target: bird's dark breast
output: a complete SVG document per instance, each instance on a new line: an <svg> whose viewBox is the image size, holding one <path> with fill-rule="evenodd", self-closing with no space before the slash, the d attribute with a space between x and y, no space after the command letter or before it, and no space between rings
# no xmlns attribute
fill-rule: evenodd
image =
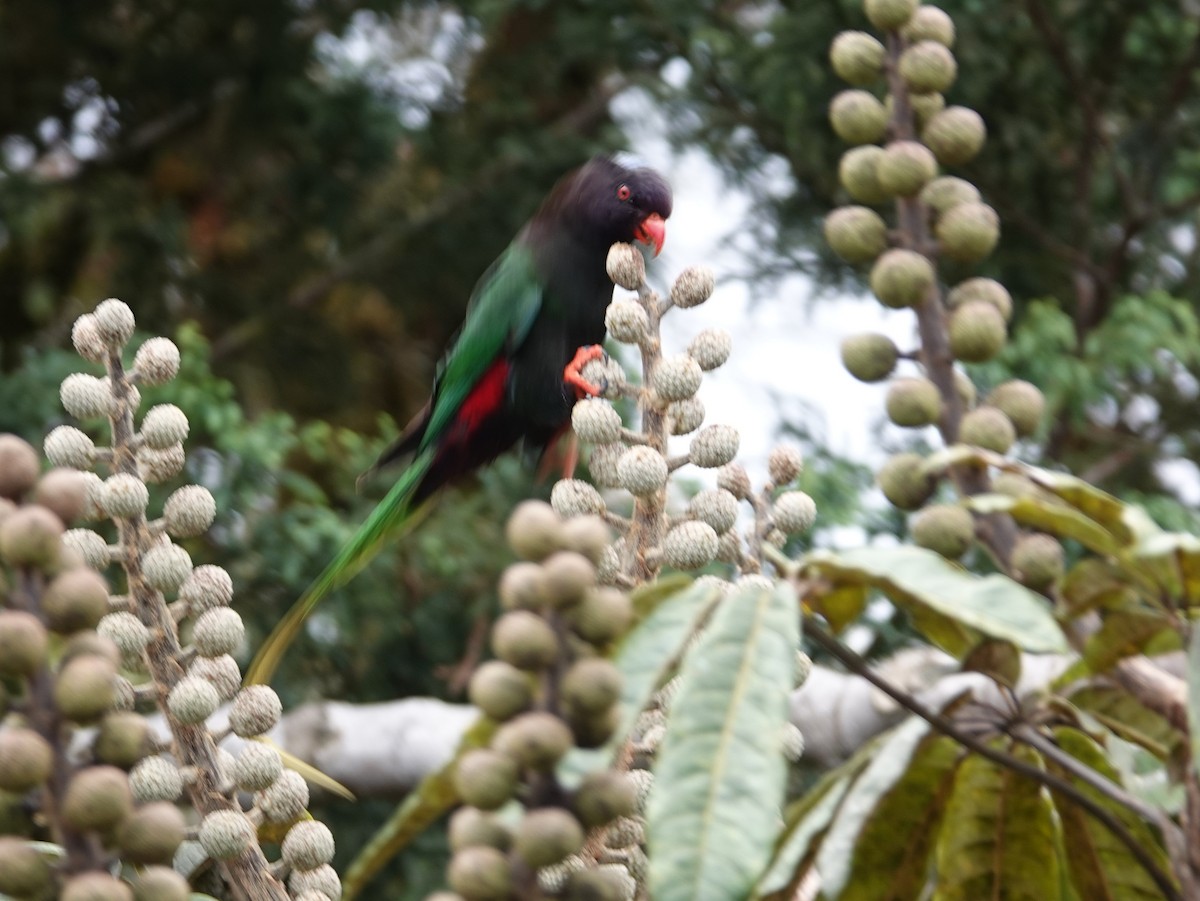
<svg viewBox="0 0 1200 901"><path fill-rule="evenodd" d="M575 303L564 305L549 302L514 356L509 382L509 398L514 413L527 423L531 438L534 433L558 432L569 420L576 395L563 381L564 370L580 347L602 343L605 337L604 314L612 294L612 284L605 279L604 284L591 286L585 294L580 284L573 285Z"/></svg>
<svg viewBox="0 0 1200 901"><path fill-rule="evenodd" d="M530 331L513 357L509 385L509 399L512 411L524 423L527 443L543 443L567 425L576 397L563 382L564 369L580 347L602 343L605 337L604 316L614 288L604 269L609 245L582 241L560 228L551 240L531 242L537 268L543 273L544 284L541 310Z"/></svg>

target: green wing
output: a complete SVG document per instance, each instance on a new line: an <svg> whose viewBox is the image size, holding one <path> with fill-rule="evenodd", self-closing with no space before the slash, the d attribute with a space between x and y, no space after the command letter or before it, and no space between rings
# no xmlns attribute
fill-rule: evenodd
<svg viewBox="0 0 1200 901"><path fill-rule="evenodd" d="M543 287L538 278L530 249L513 243L493 264L480 280L470 301L463 327L440 367L434 391L433 408L418 451L426 449L442 435L478 381L501 353L514 350L524 341L542 305Z"/></svg>
<svg viewBox="0 0 1200 901"><path fill-rule="evenodd" d="M386 540L413 519L412 495L432 463L437 452L436 441L450 423L474 386L500 353L516 348L524 340L541 306L542 293L528 249L514 244L498 259L480 281L468 307L466 321L440 368L430 419L412 462L360 527L267 637L246 672L246 684L268 683L289 646L317 605L328 593L349 581L374 557Z"/></svg>

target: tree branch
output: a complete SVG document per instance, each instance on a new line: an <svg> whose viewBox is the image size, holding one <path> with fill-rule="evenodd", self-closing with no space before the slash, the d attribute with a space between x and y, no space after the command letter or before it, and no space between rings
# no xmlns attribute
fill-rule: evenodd
<svg viewBox="0 0 1200 901"><path fill-rule="evenodd" d="M1104 129L1104 118L1086 77L1077 67L1065 37L1042 0L1027 0L1026 7L1032 21L1049 49L1051 58L1058 67L1083 115L1085 139L1082 143L1083 156L1078 173L1079 195L1077 199L1078 214L1090 220L1090 185L1094 172L1093 161L1095 148L1101 148L1109 153L1112 172L1128 216L1137 217L1140 211L1136 192L1127 174L1117 165L1110 136Z"/></svg>
<svg viewBox="0 0 1200 901"><path fill-rule="evenodd" d="M1038 730L1027 723L1018 723L1005 731L1014 739L1029 746L1102 794L1127 808L1142 819L1157 826L1165 833L1167 829L1162 811L1153 808L1131 795L1122 788L1061 749L1055 742L1041 734ZM1173 823L1169 828L1175 828Z"/></svg>
<svg viewBox="0 0 1200 901"><path fill-rule="evenodd" d="M935 280L920 303L914 307L920 339L919 359L927 376L938 388L942 407L938 428L944 444L956 444L964 408L955 380L954 359L950 346L940 287ZM894 101L890 129L893 140L911 140L915 138L914 117L907 87L899 72L899 58L907 43L898 33L890 33L887 39L887 77L889 90ZM994 513L976 517L976 529L980 539L1001 569L1006 570L1017 538L1017 529L1010 516ZM896 202L898 229L902 245L922 252L932 243L926 206L917 197L897 197ZM965 497L987 492L992 487L986 470L975 467L953 467L951 474L958 492Z"/></svg>
<svg viewBox="0 0 1200 901"><path fill-rule="evenodd" d="M1155 883L1168 901L1183 901L1168 873L1163 872L1154 859L1114 814L1083 793L1067 780L990 746L961 730L948 718L934 711L874 672L866 661L841 643L810 618L805 621L804 634L857 675L865 679L910 712L929 723L933 728L994 763L1027 777L1068 798L1105 826L1130 852ZM1166 827L1177 833L1179 828L1168 822L1160 826L1164 831L1164 837L1170 840ZM1102 790L1104 794L1120 804L1124 801Z"/></svg>

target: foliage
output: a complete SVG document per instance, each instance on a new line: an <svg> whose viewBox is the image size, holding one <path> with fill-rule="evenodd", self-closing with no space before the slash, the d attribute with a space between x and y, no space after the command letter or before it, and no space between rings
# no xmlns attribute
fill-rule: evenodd
<svg viewBox="0 0 1200 901"><path fill-rule="evenodd" d="M526 218L555 177L592 151L619 147L620 137L608 127L606 75L614 68L653 69L644 27L608 28L616 11L585 4L371 2L295 4L274 0L247 10L173 2L135 9L101 2L79 17L69 3L55 1L21 13L0 38L0 75L15 88L0 105L3 243L0 247L0 343L8 356L20 345L54 346L86 297L142 297L144 326L165 332L184 319L197 320L214 346L218 374L235 381L252 413L272 408L371 428L381 407L407 413L419 405L440 346L459 319L474 280ZM370 61L360 62L362 44L373 47Z"/></svg>
<svg viewBox="0 0 1200 901"><path fill-rule="evenodd" d="M774 485L758 494L750 552L711 566L721 576L764 569L793 585L721 596L706 578L689 587L660 577L638 593L635 629L605 652L625 677L620 712L599 748L572 750L555 774L566 793L598 766L658 763L649 878L665 897L679 887L670 868L713 872L712 897L789 898L819 875L822 898L1179 897L1199 889L1186 849L1195 841L1199 521L1164 465L1200 456L1193 409L1200 364L1194 241L1196 16L1173 3L949 2L964 70L948 99L980 108L990 135L987 150L960 167L1002 218L1004 238L977 270L948 259L924 200L901 196L888 239L934 261L947 288L972 274L994 275L1012 293L1015 311L1000 355L953 368L940 284L914 306L920 340L900 361L936 383L941 451L926 431L908 440L910 481L883 487L895 508L872 508L864 467L828 455L798 422L809 464L794 484L817 500L818 532L785 541L768 526ZM609 92L637 84L667 109L676 143L703 146L756 201L751 229L762 275L808 272L826 286L866 284L817 239L822 215L848 195L833 162L845 148L828 128L829 42L840 29L865 27L860 3L314 3L197 10L186 4L29 7L0 38L0 73L15 90L1 100L0 427L37 443L56 424L58 383L73 369L60 347L84 297L137 296L145 324L176 336L185 366L172 386L145 389L145 403L178 403L193 420L188 478L210 489L221 512L212 531L185 544L194 561L225 564L246 598L251 647L366 515L371 501L349 487L397 426L386 414L415 410L472 283L558 172L588 152L621 144L608 118ZM532 485L526 468L511 458L444 496L430 516L315 619L287 660L279 685L287 705L319 696L366 701L408 693L461 695L494 612L495 581L507 558L500 522ZM777 823L780 712L737 704L746 686L778 700L790 687L790 627L756 631L738 601L768 606L794 587L810 642L865 625L881 635L873 650L905 643L949 650L967 689L933 709L834 642L820 649L915 714L830 771L811 774ZM401 846L408 851L372 889L415 898L439 882L447 850L438 829L417 833L458 800L447 766L393 813L381 802L317 805L340 838L339 869L385 819L374 850L354 867L353 891ZM1018 377L1045 393L1038 427L988 449L962 444L963 417L998 405L989 393ZM972 514L971 549L959 556L874 540L903 537L934 499ZM746 741L768 779L738 785L705 739L715 732ZM713 826L708 846L738 850L735 862L672 838L671 815ZM1059 678L1030 692L1020 681L1031 651L1063 654ZM922 138L892 69L889 137ZM868 547L822 550L833 523L860 525ZM658 575L650 541L623 550L639 581ZM1187 649L1191 693L1150 658ZM899 612L884 627L863 611L883 597ZM754 667L708 667L720 649ZM974 399L953 387L965 372L976 387ZM350 50L355 41L373 42L366 63Z"/></svg>
<svg viewBox="0 0 1200 901"><path fill-rule="evenodd" d="M240 670L232 656L244 639L244 622L230 604L234 592L228 572L219 566L196 568L181 541L207 533L217 513L213 494L200 484L184 484L167 497L158 516L148 516L149 486L172 482L184 467L189 419L175 404L157 404L134 426L142 386L162 385L178 375L180 349L163 337L143 341L135 356L124 352L135 325L133 312L119 300L107 300L75 322L71 337L81 357L104 366L105 378L74 372L61 382L61 405L81 421L105 422L98 440L71 426L58 426L45 439L45 453L55 468L38 481L40 458L30 445L7 433L3 465L5 519L0 554L11 569L14 589L4 591L5 671L15 695L5 692L0 737L5 743L3 785L8 790L3 891L41 898L93 894L131 898L134 890L175 895L211 878L239 894L280 901L289 894L256 840L256 831L282 844L282 863L304 878L313 870L329 874L335 845L327 827L305 815L309 790L295 760L286 772L282 753L260 741L281 719L281 701L268 687L240 688ZM237 763L217 742L231 732L246 740ZM206 721L224 701L230 703L227 728L210 731ZM55 849L54 862L28 860L32 840ZM200 820L195 842L188 843L182 804ZM156 739L148 714L164 719L169 739ZM66 531L64 526L100 520L111 537L83 527ZM240 806L239 791L254 792L253 814ZM135 866L178 862L178 871ZM109 594L115 569L123 592ZM50 655L48 629L57 633Z"/></svg>
<svg viewBox="0 0 1200 901"><path fill-rule="evenodd" d="M1015 337L1041 334L1052 308L1054 353L1036 360L1070 370L1078 353L1090 371L1089 354L1139 346L1155 351L1141 362L1162 356L1163 297L1180 298L1169 318L1194 319L1198 263L1190 239L1200 192L1194 170L1197 121L1190 114L1200 19L1168 0L1132 5L1116 0L1083 4L1057 0L1030 0L1001 6L969 0L947 0L942 5L956 23L955 53L970 66L949 92L947 101L981 111L990 136L989 149L961 168L1003 218L1004 239L983 270L1009 287L1017 306ZM677 22L665 32L677 59L672 83L652 86L672 112L673 137L681 147L704 145L735 183L753 192L758 271L772 278L803 270L829 285L859 287L864 283L818 239L821 216L846 197L831 163L845 148L828 127L827 102L842 87L826 64L830 41L839 30L865 27L861 3L733 4ZM1196 458L1198 449L1189 421L1193 385L1200 369L1190 349L1172 366L1175 376L1146 370L1135 384L1156 403L1160 425L1151 432L1109 415L1109 404L1125 405L1129 384L1109 395L1110 381L1064 383L1066 415L1054 421L1046 455L1079 471L1093 466L1113 490L1165 491L1152 466L1158 455ZM1019 377L1036 358L1011 351L1005 358ZM1099 409L1084 401L1083 394L1106 398ZM1045 391L1058 390L1061 383L1034 379ZM1047 298L1041 316L1032 308Z"/></svg>
<svg viewBox="0 0 1200 901"><path fill-rule="evenodd" d="M910 612L923 635L954 655L961 655L985 636L1014 642L1024 650L1034 653L1056 653L1067 649L1061 633L1039 597L1005 575L995 574L980 578L958 568L936 553L915 547L866 548L837 553L816 551L803 558L804 566L829 587L810 593L807 602L833 624L856 618L870 586L879 590L898 606ZM822 596L826 590L840 600L844 592L861 599L859 610L828 609Z"/></svg>
<svg viewBox="0 0 1200 901"><path fill-rule="evenodd" d="M838 631L857 619L873 588L907 612L920 637L961 660L963 692L933 708L885 671L875 672L819 625L807 631L824 650L915 716L868 753L857 755L798 800L761 891L784 898L812 878L827 898L882 897L1186 897L1195 890L1197 873L1187 859L1189 821L1127 792L1114 749L1129 741L1159 760L1161 779L1194 786L1187 760L1189 734L1180 680L1150 680L1148 656L1179 649L1192 630L1197 540L1190 532L1165 532L1147 513L1092 484L1129 464L1087 456L1066 444L1106 415L1136 433L1136 408L1194 363L1195 314L1190 305L1159 292L1106 301L1103 315L1068 317L1048 301L1030 305L1003 354L1013 303L1005 284L969 276L961 264L984 261L997 245L996 215L970 183L938 177L934 165L912 170L913 159L961 166L983 145L969 111L945 111L912 83L913 59L947 54L900 29L921 28L944 46L954 42L943 12L922 8L908 24L904 4L867 3L866 10L887 43L862 34L838 36L831 51L832 66L858 89L884 80L886 107L864 92L841 94L829 109L833 129L858 147L844 154L838 180L857 205L827 216L824 233L832 249L850 262L871 264L871 287L884 306L912 308L919 337L917 352L903 356L886 336L864 335L843 344L843 362L863 382L889 378L900 365L918 373L891 381L887 409L893 424L906 427L934 425L946 448L895 453L878 471L879 488L894 508L911 513L910 538L923 548L869 546L842 552L814 551L794 562L771 556L798 583L805 606ZM1023 651L1062 654L1059 675L1041 696L1022 690ZM1071 461L1083 476L1020 464L1010 457L1020 437L1039 437L1044 455ZM980 563L970 547L985 551L999 572L980 578L954 562ZM936 400L931 409L905 400L918 389ZM1029 4L1035 23L1053 30L1041 5ZM956 131L960 144L940 143L937 126ZM1090 85L1074 87L1086 120ZM969 391L954 362L972 364ZM885 205L895 228L868 207ZM871 125L874 108L887 126Z"/></svg>
<svg viewBox="0 0 1200 901"><path fill-rule="evenodd" d="M783 787L786 765L782 750L788 691L799 637L795 595L785 584L777 587L749 582L730 591L681 668L679 692L669 707L666 736L655 770L655 792L647 813L647 850L651 857L648 890L657 899L719 899L745 896L768 859L768 849L776 834L774 814Z"/></svg>
<svg viewBox="0 0 1200 901"><path fill-rule="evenodd" d="M242 608L251 648L303 591L320 563L330 558L369 509L373 497L354 493L355 478L397 432L390 420L381 417L376 438L318 421L301 424L280 410L247 417L233 384L211 372L209 344L194 325L186 324L176 335L182 357L180 375L169 385L143 389L143 410L156 403L173 403L190 412L191 430L187 477L211 490L219 510L215 524L205 536L185 542L195 564L218 562L229 570L240 592L256 601ZM507 559L500 531L504 514L518 499L538 489L520 460L505 460L483 473L478 486L452 490L414 536L391 547L386 560L356 579L300 639L286 659L277 685L287 707L322 696L372 702L405 694L462 697L472 635L490 619L497 575ZM58 408L58 382L78 365L78 357L62 350L35 354L14 376L0 381L0 406L9 417L1 427L38 441L62 419L46 415ZM314 813L329 823L339 837L339 871L353 858L354 833L365 839L390 814L385 804L353 805L331 798L315 803ZM406 859L395 866L406 871L416 864ZM438 879L436 865L424 878ZM154 489L158 504L167 493Z"/></svg>

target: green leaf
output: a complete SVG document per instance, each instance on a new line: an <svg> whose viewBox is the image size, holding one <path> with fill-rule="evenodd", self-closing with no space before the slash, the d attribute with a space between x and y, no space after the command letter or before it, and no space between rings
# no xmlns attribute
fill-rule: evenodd
<svg viewBox="0 0 1200 901"><path fill-rule="evenodd" d="M1127 608L1136 604L1138 599L1137 593L1108 561L1093 557L1088 557L1078 561L1067 572L1059 587L1059 593L1066 603L1066 614L1073 617L1096 608L1113 609Z"/></svg>
<svg viewBox="0 0 1200 901"><path fill-rule="evenodd" d="M817 868L821 874L822 890L831 897L839 895L849 878L856 844L863 825L876 807L880 799L905 773L916 749L929 733L929 723L917 717L911 717L889 732L865 770L855 781L839 809L837 818L826 835L817 857Z"/></svg>
<svg viewBox="0 0 1200 901"><path fill-rule="evenodd" d="M735 589L722 601L698 643L682 664L680 687L671 707L665 736L655 766L656 782L647 807L647 836L650 859L648 890L655 901L737 901L746 897L768 862L777 833L787 771L782 745L799 634L799 609L793 588L782 582L773 588L751 583Z"/></svg>
<svg viewBox="0 0 1200 901"><path fill-rule="evenodd" d="M834 633L839 633L859 617L865 608L870 591L868 586L864 584L839 585L827 592L822 593L814 599L813 610L824 616Z"/></svg>
<svg viewBox="0 0 1200 901"><path fill-rule="evenodd" d="M596 749L573 749L558 766L558 776L565 786L573 787L587 774L608 766L617 747L624 743L636 720L654 692L677 665L689 640L722 596L719 586L710 581L691 583L672 580L673 591L665 597L656 596L650 613L622 639L612 659L622 676L622 693L619 701L620 723L607 743Z"/></svg>
<svg viewBox="0 0 1200 901"><path fill-rule="evenodd" d="M880 901L884 899L919 898L928 880L929 859L954 781L955 770L964 757L962 748L954 740L942 735L929 735L917 748L907 769L896 783L879 801L864 824L855 847L853 865L849 871L849 880L838 901Z"/></svg>
<svg viewBox="0 0 1200 901"><path fill-rule="evenodd" d="M811 792L811 804L805 808L803 816L794 822L793 826L785 831L784 839L769 867L759 883L753 897L758 898L784 890L798 878L796 871L805 859L814 840L827 828L851 783L851 776L845 773L829 783L824 791Z"/></svg>
<svg viewBox="0 0 1200 901"><path fill-rule="evenodd" d="M844 552L816 551L802 559L805 566L836 582L866 582L881 590L898 605L909 610L926 608L991 637L1009 640L1027 652L1067 652L1068 646L1044 599L1003 575L976 576L954 565L932 551L913 547L868 547Z"/></svg>
<svg viewBox="0 0 1200 901"><path fill-rule="evenodd" d="M1034 481L1074 507L1110 532L1122 546L1129 546L1160 531L1141 509L1127 504L1110 494L1073 475L1034 467L1022 467L1022 471Z"/></svg>
<svg viewBox="0 0 1200 901"><path fill-rule="evenodd" d="M1129 693L1121 689L1102 685L1089 684L1067 696L1070 703L1092 716L1095 720L1121 738L1145 749L1160 760L1165 760L1171 755L1179 739L1178 733L1165 718L1147 708Z"/></svg>
<svg viewBox="0 0 1200 901"><path fill-rule="evenodd" d="M913 605L908 610L913 627L923 635L933 644L952 656L960 658L980 642L981 637L979 632L968 628L951 616L946 615L940 611L924 605Z"/></svg>
<svg viewBox="0 0 1200 901"><path fill-rule="evenodd" d="M964 502L968 508L980 514L1006 513L1020 524L1063 538L1072 538L1097 553L1107 555L1116 554L1120 549L1119 543L1111 533L1083 513L1061 502L1035 496L1012 497L1000 494L980 494L969 498Z"/></svg>
<svg viewBox="0 0 1200 901"><path fill-rule="evenodd" d="M926 457L922 466L922 473L931 476L941 476L953 467L968 464L979 466L993 465L1004 460L1002 456L975 446L966 444L954 444L935 451Z"/></svg>
<svg viewBox="0 0 1200 901"><path fill-rule="evenodd" d="M1123 658L1141 653L1150 641L1165 631L1176 634L1175 628L1170 618L1156 610L1136 609L1110 611L1105 615L1102 627L1088 638L1084 650L1084 659L1092 673L1104 672Z"/></svg>
<svg viewBox="0 0 1200 901"><path fill-rule="evenodd" d="M1192 755L1192 765L1200 776L1200 626L1194 621L1191 625L1191 634L1188 646L1187 677L1188 718Z"/></svg>
<svg viewBox="0 0 1200 901"><path fill-rule="evenodd" d="M657 609L659 605L693 585L694 581L688 574L676 573L661 577L650 583L637 587L631 594L631 600L636 616L640 621Z"/></svg>
<svg viewBox="0 0 1200 901"><path fill-rule="evenodd" d="M1200 540L1197 536L1183 533L1162 533L1150 537L1140 542L1135 551L1135 555L1138 560L1148 564L1158 563L1152 569L1157 582L1166 589L1171 596L1184 602L1189 606L1200 604Z"/></svg>
<svg viewBox="0 0 1200 901"><path fill-rule="evenodd" d="M953 743L947 748L930 740L930 727L923 719L912 717L890 732L877 750L869 766L854 783L838 811L838 815L821 844L816 864L822 880L822 889L829 897L845 897L874 899L889 896L878 894L895 876L908 881L916 870L924 874L924 861L929 845L919 840L914 846L910 828L927 819L936 784L957 757ZM922 752L936 746L943 751L932 768ZM939 800L932 818L935 822L944 799ZM900 818L889 825L884 820L896 817ZM947 759L945 750L954 752ZM882 872L859 872L865 869Z"/></svg>
<svg viewBox="0 0 1200 901"><path fill-rule="evenodd" d="M1014 688L1020 679L1021 667L1021 657L1019 649L1011 642L993 639L987 639L971 650L962 661L962 670L984 673L996 681Z"/></svg>
<svg viewBox="0 0 1200 901"><path fill-rule="evenodd" d="M1160 899L1163 895L1153 880L1124 844L1115 837L1110 831L1067 797L1053 794L1062 827L1067 866L1080 897L1093 901L1130 901ZM1048 767L1073 783L1079 791L1110 811L1152 856L1164 872L1171 871L1166 855L1151 831L1138 817L1091 786L1047 760ZM1083 732L1072 728L1055 729L1055 742L1066 752L1096 772L1120 785L1120 775L1107 759L1102 748Z"/></svg>
<svg viewBox="0 0 1200 901"><path fill-rule="evenodd" d="M938 836L936 855L938 881L933 901L977 901L981 899L1020 899L1029 901L1051 901L1062 897L1060 863L1055 852L1056 832L1050 798L1037 782L979 756L971 754L960 767ZM1039 756L1024 748L1012 748L1013 755L1036 764Z"/></svg>
<svg viewBox="0 0 1200 901"><path fill-rule="evenodd" d="M1141 507L1127 503L1079 478L1066 473L1048 470L1015 461L980 458L977 462L988 462L1027 477L1062 503L1046 497L1032 496L1013 497L997 494L981 494L967 500L968 507L980 513L1008 512L1019 523L1066 538L1072 538L1099 554L1117 556L1134 549L1151 548L1164 537L1163 531ZM1196 557L1195 568L1200 572L1200 557Z"/></svg>
<svg viewBox="0 0 1200 901"><path fill-rule="evenodd" d="M815 839L826 829L851 782L870 764L887 735L883 734L866 741L851 757L823 775L820 780L799 799L788 805L785 812L785 825L772 864L760 880L754 897L763 897L785 889L797 879L797 868L803 864Z"/></svg>
<svg viewBox="0 0 1200 901"><path fill-rule="evenodd" d="M387 821L358 853L343 877L343 900L349 901L358 896L369 882L382 868L414 839L459 802L459 797L453 783L453 775L459 759L466 751L488 745L497 725L487 718L480 718L465 734L453 758L437 771L427 776L409 794Z"/></svg>

